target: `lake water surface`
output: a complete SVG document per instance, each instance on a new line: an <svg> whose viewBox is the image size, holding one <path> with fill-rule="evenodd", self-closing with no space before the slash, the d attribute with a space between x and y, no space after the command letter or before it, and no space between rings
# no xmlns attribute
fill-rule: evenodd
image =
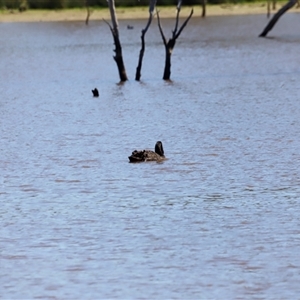
<svg viewBox="0 0 300 300"><path fill-rule="evenodd" d="M101 299L105 298L140 299L297 299L300 294L300 88L300 14L286 14L265 40L257 37L267 23L266 16L209 17L205 20L194 18L184 30L175 47L172 59L172 82L163 82L164 50L155 19L146 37L146 48L141 82L133 81L140 48L140 31L145 26L146 20L120 22L120 35L129 81L118 85L118 73L113 57L113 41L108 26L103 22L93 21L86 27L83 22L34 23L0 23L0 233L0 299ZM157 140L162 140L167 160L162 163L128 164L128 157L134 149L153 148ZM170 36L175 20L161 20L166 36ZM93 98L90 90L97 87L101 97ZM127 30L127 24L134 25L134 30Z"/></svg>

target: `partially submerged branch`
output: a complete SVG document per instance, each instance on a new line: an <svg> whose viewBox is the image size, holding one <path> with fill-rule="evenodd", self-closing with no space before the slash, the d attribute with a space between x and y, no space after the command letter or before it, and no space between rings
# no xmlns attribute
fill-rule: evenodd
<svg viewBox="0 0 300 300"><path fill-rule="evenodd" d="M270 16L271 4L271 0L267 0L267 18L271 17Z"/></svg>
<svg viewBox="0 0 300 300"><path fill-rule="evenodd" d="M90 16L91 15L91 11L89 5L89 0L85 0L85 5L87 12L86 21L85 19L85 24L88 25Z"/></svg>
<svg viewBox="0 0 300 300"><path fill-rule="evenodd" d="M268 32L272 30L274 26L282 15L288 10L294 6L297 2L297 0L291 0L281 8L273 17L269 22L263 31L259 36L260 37L265 37L268 33Z"/></svg>
<svg viewBox="0 0 300 300"><path fill-rule="evenodd" d="M177 39L183 30L186 26L193 14L193 9L192 9L189 16L188 17L182 25L177 33L176 32L175 39Z"/></svg>
<svg viewBox="0 0 300 300"><path fill-rule="evenodd" d="M141 39L141 49L140 51L138 65L136 69L136 73L135 80L139 81L141 77L141 71L143 58L145 50L145 35L148 30L148 29L150 26L153 18L153 14L156 4L156 0L151 0L149 6L149 16L148 21L145 28L142 30Z"/></svg>
<svg viewBox="0 0 300 300"><path fill-rule="evenodd" d="M177 7L177 12L174 30L172 32L172 38L171 38L167 41L164 35L161 25L160 21L159 12L157 11L158 26L165 48L165 65L163 77L164 80L170 80L171 70L171 55L177 39L180 35L183 30L186 26L193 14L193 8L191 11L189 16L188 17L178 30L179 18L180 11L181 5L181 0L179 0Z"/></svg>
<svg viewBox="0 0 300 300"><path fill-rule="evenodd" d="M201 17L202 15L202 18L206 17L206 8L207 0L201 0L202 12Z"/></svg>
<svg viewBox="0 0 300 300"><path fill-rule="evenodd" d="M159 30L164 44L166 47L167 43L167 42L162 29L160 21L159 12L157 9L157 17Z"/></svg>
<svg viewBox="0 0 300 300"><path fill-rule="evenodd" d="M123 60L121 43L120 43L118 27L118 23L115 8L114 0L108 0L108 3L111 17L112 25L112 26L106 21L105 21L108 25L111 31L114 41L115 47L114 51L115 53L114 57L113 57L117 65L119 73L120 80L123 82L128 80Z"/></svg>
<svg viewBox="0 0 300 300"><path fill-rule="evenodd" d="M90 16L91 14L90 9L91 8L87 7L87 14L85 22L86 25L88 25Z"/></svg>

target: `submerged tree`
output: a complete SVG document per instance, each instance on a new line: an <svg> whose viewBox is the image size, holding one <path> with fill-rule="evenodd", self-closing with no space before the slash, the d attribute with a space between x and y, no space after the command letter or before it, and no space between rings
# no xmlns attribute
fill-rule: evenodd
<svg viewBox="0 0 300 300"><path fill-rule="evenodd" d="M136 69L136 73L135 80L139 81L141 77L141 71L143 58L145 50L145 35L148 29L149 28L153 18L153 14L156 4L156 0L150 0L149 7L149 16L148 21L146 27L142 30L141 41L141 49L140 51L138 65Z"/></svg>
<svg viewBox="0 0 300 300"><path fill-rule="evenodd" d="M271 6L271 1L272 3L272 10L275 10L276 8L276 0L267 0L267 15L268 19L270 16Z"/></svg>
<svg viewBox="0 0 300 300"><path fill-rule="evenodd" d="M178 0L177 8L177 12L175 26L174 30L172 32L172 38L171 38L167 41L164 35L160 22L159 12L157 11L158 24L161 35L165 48L165 65L163 77L164 80L170 80L171 70L171 56L177 39L180 35L182 31L185 27L192 16L193 14L193 8L191 11L189 16L178 30L179 16L181 8L182 0Z"/></svg>
<svg viewBox="0 0 300 300"><path fill-rule="evenodd" d="M269 22L263 31L259 36L260 37L265 37L268 33L268 32L272 30L274 26L282 15L296 4L298 0L289 0L289 2L282 7L273 17Z"/></svg>
<svg viewBox="0 0 300 300"><path fill-rule="evenodd" d="M202 18L206 17L206 8L207 0L201 0L202 12L201 17L202 15Z"/></svg>
<svg viewBox="0 0 300 300"><path fill-rule="evenodd" d="M91 12L89 4L89 0L85 0L85 5L87 12L86 21L85 19L85 24L88 25L90 16L91 14Z"/></svg>
<svg viewBox="0 0 300 300"><path fill-rule="evenodd" d="M128 80L123 60L122 49L119 37L118 23L115 8L115 4L114 0L108 0L108 4L110 12L112 24L112 27L108 22L104 21L109 25L114 41L115 47L114 51L115 53L114 57L113 57L117 65L121 82L124 82Z"/></svg>

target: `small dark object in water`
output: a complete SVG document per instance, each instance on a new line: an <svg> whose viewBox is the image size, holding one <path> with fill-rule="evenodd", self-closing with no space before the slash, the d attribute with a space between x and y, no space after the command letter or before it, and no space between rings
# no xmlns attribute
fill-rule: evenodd
<svg viewBox="0 0 300 300"><path fill-rule="evenodd" d="M93 91L92 89L93 96L95 97L99 97L99 92L97 88L96 87Z"/></svg>
<svg viewBox="0 0 300 300"><path fill-rule="evenodd" d="M127 25L127 29L132 30L134 27L131 25Z"/></svg>
<svg viewBox="0 0 300 300"><path fill-rule="evenodd" d="M159 162L165 159L164 153L163 146L161 141L158 141L155 146L155 152L150 150L144 150L140 151L136 150L133 151L131 156L128 157L130 163L144 162L149 161L155 161Z"/></svg>

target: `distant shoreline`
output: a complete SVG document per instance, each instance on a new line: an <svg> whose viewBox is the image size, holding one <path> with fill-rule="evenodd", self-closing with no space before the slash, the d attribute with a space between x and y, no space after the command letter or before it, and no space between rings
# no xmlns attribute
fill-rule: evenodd
<svg viewBox="0 0 300 300"><path fill-rule="evenodd" d="M68 21L85 21L87 13L86 8L80 9L47 10L28 10L24 12L20 12L16 10L12 11L0 11L0 22L45 22ZM265 1L261 3L230 4L216 5L207 5L206 12L207 17L225 15L234 15L267 14L267 5ZM134 19L147 19L149 14L148 11L148 7L131 7L129 8L117 8L117 16L119 20ZM108 8L96 9L91 8L90 22L104 19L109 20L110 18ZM166 7L158 6L161 18L171 18L176 16L176 7L170 6ZM187 17L192 7L183 6L180 15L182 17ZM202 9L200 6L193 6L194 10L194 14L193 17L201 17ZM270 11L273 13L277 11L285 2L277 3L277 7L276 11ZM294 8L288 11L295 12L300 12L300 9Z"/></svg>

